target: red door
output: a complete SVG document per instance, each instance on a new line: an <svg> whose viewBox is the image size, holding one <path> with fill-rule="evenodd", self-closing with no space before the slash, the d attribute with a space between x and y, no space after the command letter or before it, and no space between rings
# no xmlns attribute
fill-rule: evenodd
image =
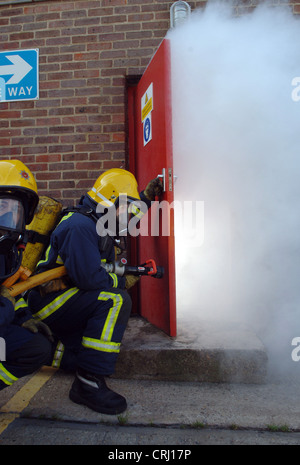
<svg viewBox="0 0 300 465"><path fill-rule="evenodd" d="M137 178L140 190L144 189L149 181L159 175L164 176L165 191L142 220L141 225L149 234L131 238L131 261L141 264L148 259L154 259L157 265L164 267L164 275L162 279L157 279L150 277L142 277L139 283L137 293L137 312L151 323L164 331L171 336L176 336L176 304L175 271L174 222L173 208L169 210L167 206L172 204L174 198L173 187L172 130L171 104L170 47L169 41L165 39L154 56L144 74L137 85L128 89L129 153L129 169ZM159 235L152 235L157 233L157 225L159 221Z"/></svg>

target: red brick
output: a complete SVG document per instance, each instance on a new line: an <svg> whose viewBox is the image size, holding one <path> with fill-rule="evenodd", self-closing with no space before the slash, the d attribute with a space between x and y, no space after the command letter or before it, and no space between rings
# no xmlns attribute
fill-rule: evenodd
<svg viewBox="0 0 300 465"><path fill-rule="evenodd" d="M11 143L12 146L17 145L21 145L21 146L25 145L29 145L33 144L33 138L31 137L12 137L14 138L10 139ZM6 144L9 145L9 144L10 143Z"/></svg>
<svg viewBox="0 0 300 465"><path fill-rule="evenodd" d="M0 146L9 146L10 144L10 138L0 138Z"/></svg>
<svg viewBox="0 0 300 465"><path fill-rule="evenodd" d="M83 170L77 170L75 171L65 171L62 173L63 177L63 179L73 179L75 180L84 178L88 178L88 172Z"/></svg>
<svg viewBox="0 0 300 465"><path fill-rule="evenodd" d="M40 172L35 175L37 181L42 180L49 180L60 179L61 177L61 173L59 172Z"/></svg>
<svg viewBox="0 0 300 465"><path fill-rule="evenodd" d="M49 184L49 188L52 189L74 189L75 185L75 182L72 180L64 180L62 181L50 181Z"/></svg>
<svg viewBox="0 0 300 465"><path fill-rule="evenodd" d="M21 15L23 14L23 10L18 4L18 7L12 8L8 8L4 6L3 9L1 7L0 12L0 16L6 16L10 17L14 16Z"/></svg>
<svg viewBox="0 0 300 465"><path fill-rule="evenodd" d="M7 138L18 135L18 136L21 135L21 130L19 129L0 129L0 138L4 138L7 140L10 140L5 138Z"/></svg>
<svg viewBox="0 0 300 465"><path fill-rule="evenodd" d="M30 155L43 154L48 153L48 147L47 145L41 146L37 146L35 143L35 145L27 147L23 147L22 149L22 153L25 155ZM23 156L22 160L25 164L24 158Z"/></svg>
<svg viewBox="0 0 300 465"><path fill-rule="evenodd" d="M19 147L12 147L8 145L1 148L0 149L0 156L4 156L4 158L6 158L12 156L12 157L16 156L20 156L21 152L22 154L22 149L19 145Z"/></svg>
<svg viewBox="0 0 300 465"><path fill-rule="evenodd" d="M72 163L67 163L61 162L59 163L52 163L50 167L48 168L52 171L60 171L60 172L64 170L70 170L74 169L74 164Z"/></svg>
<svg viewBox="0 0 300 465"><path fill-rule="evenodd" d="M16 111L5 109L6 110L1 110L1 103L0 106L0 119L3 118L8 119L6 120L13 119L18 119L21 117L21 113L20 111Z"/></svg>
<svg viewBox="0 0 300 465"><path fill-rule="evenodd" d="M37 155L36 158L36 162L57 162L61 161L61 156L59 155L51 155L45 154L47 155ZM53 180L53 177L52 178Z"/></svg>

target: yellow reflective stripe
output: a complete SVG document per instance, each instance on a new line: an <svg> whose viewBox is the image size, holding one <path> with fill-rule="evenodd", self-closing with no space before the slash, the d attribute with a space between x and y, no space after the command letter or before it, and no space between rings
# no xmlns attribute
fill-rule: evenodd
<svg viewBox="0 0 300 465"><path fill-rule="evenodd" d="M52 367L57 368L59 368L61 363L62 358L64 353L64 346L62 342L60 341L59 341L56 347L52 363Z"/></svg>
<svg viewBox="0 0 300 465"><path fill-rule="evenodd" d="M71 288L67 290L67 291L60 295L49 304L42 308L41 310L34 314L34 317L39 320L43 320L50 316L50 315L56 311L63 305L67 302L68 298L69 299L76 294L79 290L78 288Z"/></svg>
<svg viewBox="0 0 300 465"><path fill-rule="evenodd" d="M37 268L40 264L45 263L48 261L49 255L51 249L51 245L49 245L45 253L45 259L39 261L37 265Z"/></svg>
<svg viewBox="0 0 300 465"><path fill-rule="evenodd" d="M6 370L2 363L0 363L0 380L2 380L5 384L10 385L11 385L16 381L19 379L17 378Z"/></svg>
<svg viewBox="0 0 300 465"><path fill-rule="evenodd" d="M116 288L118 287L118 279L116 274L114 273L109 273L109 274L113 280L113 287Z"/></svg>
<svg viewBox="0 0 300 465"><path fill-rule="evenodd" d="M113 300L113 305L110 309L107 317L105 323L100 339L104 341L111 341L111 339L116 321L118 317L121 307L123 303L123 299L121 295L112 293L101 292L99 296L98 295L98 300L106 301L110 299Z"/></svg>
<svg viewBox="0 0 300 465"><path fill-rule="evenodd" d="M144 216L144 214L137 206L132 203L130 206L131 206L131 213L135 216L140 219Z"/></svg>
<svg viewBox="0 0 300 465"><path fill-rule="evenodd" d="M75 212L70 212L64 216L63 217L58 224L62 223L61 222L66 220L70 218L74 213Z"/></svg>
<svg viewBox="0 0 300 465"><path fill-rule="evenodd" d="M49 255L51 249L51 245L49 245L45 253L45 259L38 262L37 267L41 264L46 263L48 261ZM74 213L75 212L70 212L62 218L58 224L62 223L61 222L66 220L71 217ZM56 263L60 264L64 263L59 261ZM61 258L59 257L57 258L61 260Z"/></svg>
<svg viewBox="0 0 300 465"><path fill-rule="evenodd" d="M120 351L120 347L121 343L113 342L111 340L115 325L121 308L123 303L123 299L121 295L108 292L101 292L98 297L98 300L106 301L111 299L113 301L113 305L110 309L107 317L105 323L100 339L85 337L82 338L82 345L87 348L105 352L112 352L117 353Z"/></svg>
<svg viewBox="0 0 300 465"><path fill-rule="evenodd" d="M61 257L58 255L56 260L56 264L63 265L64 263Z"/></svg>
<svg viewBox="0 0 300 465"><path fill-rule="evenodd" d="M22 308L27 308L27 304L23 298L21 298L16 302L15 307L15 311L16 311Z"/></svg>
<svg viewBox="0 0 300 465"><path fill-rule="evenodd" d="M82 342L82 344L84 347L100 351L118 353L120 350L120 343L108 342L101 340L91 338L83 337Z"/></svg>

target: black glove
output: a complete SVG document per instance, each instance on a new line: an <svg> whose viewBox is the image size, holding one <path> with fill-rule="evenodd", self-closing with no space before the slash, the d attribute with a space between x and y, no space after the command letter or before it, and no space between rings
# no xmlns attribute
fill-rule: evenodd
<svg viewBox="0 0 300 465"><path fill-rule="evenodd" d="M50 342L54 342L53 336L51 331L49 327L44 323L38 320L36 320L32 318L28 320L22 324L22 327L32 332L33 333L37 333L39 332L45 335Z"/></svg>
<svg viewBox="0 0 300 465"><path fill-rule="evenodd" d="M159 178L156 178L149 182L144 191L144 194L147 199L151 201L154 201L156 196L160 196L163 192L163 187L162 183Z"/></svg>
<svg viewBox="0 0 300 465"><path fill-rule="evenodd" d="M8 299L8 301L9 299L15 308L15 298L12 296L11 296L9 291L5 286L1 285L0 288L0 295Z"/></svg>

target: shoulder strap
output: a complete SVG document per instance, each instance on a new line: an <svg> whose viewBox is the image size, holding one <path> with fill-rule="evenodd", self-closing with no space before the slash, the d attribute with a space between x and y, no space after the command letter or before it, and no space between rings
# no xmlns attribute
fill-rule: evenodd
<svg viewBox="0 0 300 465"><path fill-rule="evenodd" d="M100 242L100 247L99 247L101 252L105 251L109 246L116 246L122 250L126 250L126 238L122 236L123 242L123 247L121 244L121 239L115 238L111 236L107 235L103 237L99 236ZM83 206L68 207L64 208L61 213L61 218L67 214L71 212L77 212L89 217L89 218L93 219L96 224L99 219L93 209L89 207L81 205Z"/></svg>
<svg viewBox="0 0 300 465"><path fill-rule="evenodd" d="M89 207L85 206L81 205L83 206L68 207L64 208L61 212L61 218L67 214L71 212L77 212L89 217L95 221L93 222L97 222L98 218L93 209Z"/></svg>

